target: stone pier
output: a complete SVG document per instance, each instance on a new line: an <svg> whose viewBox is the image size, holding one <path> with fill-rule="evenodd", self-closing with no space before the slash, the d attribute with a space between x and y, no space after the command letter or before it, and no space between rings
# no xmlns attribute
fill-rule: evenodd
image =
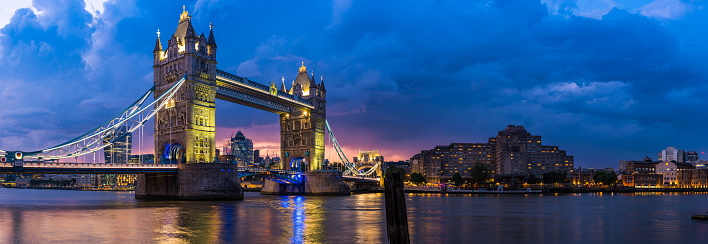
<svg viewBox="0 0 708 244"><path fill-rule="evenodd" d="M341 172L332 172L322 171L320 172L305 172L303 175L303 184L299 185L291 184L281 184L270 180L266 180L262 189L261 190L261 195L335 195L346 196L351 195L351 188L343 181Z"/></svg>
<svg viewBox="0 0 708 244"><path fill-rule="evenodd" d="M352 182L348 184L352 192L369 192L376 189L380 188L379 183L377 182Z"/></svg>
<svg viewBox="0 0 708 244"><path fill-rule="evenodd" d="M138 175L136 182L136 186L135 197L141 199L176 200L243 200L243 190L240 184L236 165L230 164L206 163L204 164L179 164L177 173L150 174Z"/></svg>

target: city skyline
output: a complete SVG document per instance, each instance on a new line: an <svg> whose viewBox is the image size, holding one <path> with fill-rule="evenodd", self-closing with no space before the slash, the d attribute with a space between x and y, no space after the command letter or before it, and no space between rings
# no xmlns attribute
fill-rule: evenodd
<svg viewBox="0 0 708 244"><path fill-rule="evenodd" d="M221 3L206 1L152 2L68 1L63 4L36 1L10 14L2 11L0 37L0 68L6 75L0 82L4 89L0 98L0 148L11 150L32 150L54 145L75 137L111 118L152 85L151 53L158 28L166 35L173 32L182 3L193 13L194 26L201 34L213 23L215 36L222 44L217 67L262 83L294 80L301 61L327 82L329 120L348 157L372 144L389 160L405 160L425 149L452 143L479 142L508 125L522 125L575 157L576 167L615 167L619 160L638 160L670 146L701 154L708 145L698 136L708 131L697 122L705 117L694 109L706 105L700 95L708 89L703 83L707 74L700 59L706 53L705 36L694 31L708 12L697 4L674 1L619 2L609 6L585 1L497 2L453 2L412 5L405 2L368 9L367 3L350 1L316 2L311 5L284 2L277 8L256 3ZM279 151L278 122L272 114L218 100L216 142L224 139L234 130L240 130L254 138L254 149ZM336 155L328 148L326 158L336 161ZM146 140L143 152L151 149L151 140ZM146 134L151 134L153 123L147 123ZM395 7L405 11L386 11Z"/></svg>

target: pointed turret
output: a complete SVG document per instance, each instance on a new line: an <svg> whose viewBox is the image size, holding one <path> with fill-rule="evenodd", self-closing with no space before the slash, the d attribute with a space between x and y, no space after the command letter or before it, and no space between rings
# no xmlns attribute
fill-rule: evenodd
<svg viewBox="0 0 708 244"><path fill-rule="evenodd" d="M214 60L216 59L215 54L216 56L216 51L217 47L215 41L215 39L213 33L213 25L210 23L209 29L210 27L210 33L207 42L207 47L208 53Z"/></svg>
<svg viewBox="0 0 708 244"><path fill-rule="evenodd" d="M160 38L160 32L158 28L157 33L157 38L154 50L153 52L154 56L154 63L156 64L162 60L164 56L164 53Z"/></svg>
<svg viewBox="0 0 708 244"><path fill-rule="evenodd" d="M320 92L319 96L324 99L326 96L326 91L323 79L323 76L321 76L321 83L320 83L318 88L319 90L319 94Z"/></svg>
<svg viewBox="0 0 708 244"><path fill-rule="evenodd" d="M284 93L289 93L287 89L285 87L284 80L284 76L282 79L282 83L280 89L281 87L280 91Z"/></svg>
<svg viewBox="0 0 708 244"><path fill-rule="evenodd" d="M193 27L191 23L191 20L189 20L187 25L187 29L185 35L185 40L192 38L196 39L197 37Z"/></svg>
<svg viewBox="0 0 708 244"><path fill-rule="evenodd" d="M160 40L159 33L160 33L158 28L158 34L154 50L154 52L161 51L163 51L163 48Z"/></svg>
<svg viewBox="0 0 708 244"><path fill-rule="evenodd" d="M210 33L208 38L207 45L213 46L215 48L217 47L213 33L212 27L214 26L211 23L210 25Z"/></svg>
<svg viewBox="0 0 708 244"><path fill-rule="evenodd" d="M315 80L314 75L314 71L311 72L312 75L310 79L310 83L309 88L312 89L316 89L318 88L316 83Z"/></svg>

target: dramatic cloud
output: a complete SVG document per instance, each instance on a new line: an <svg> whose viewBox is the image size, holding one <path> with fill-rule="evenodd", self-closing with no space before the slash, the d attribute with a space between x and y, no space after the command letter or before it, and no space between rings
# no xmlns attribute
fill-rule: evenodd
<svg viewBox="0 0 708 244"><path fill-rule="evenodd" d="M323 76L328 93L328 119L350 158L358 149L379 148L389 160L405 160L419 151L454 142L482 142L509 124L523 124L531 133L543 136L544 143L557 145L575 157L578 167L616 167L617 161L651 156L668 146L704 152L708 146L700 135L708 132L701 122L708 117L698 109L708 106L705 58L708 54L708 34L700 30L708 19L706 4L698 1L663 0L647 1L542 0L416 1L353 1L345 0L302 2L217 1L201 0L186 3L197 34L207 33L212 22L218 47L218 68L267 84L271 82L291 84L302 61L316 77ZM0 11L9 21L0 31L0 109L0 149L34 150L69 139L114 116L152 85L152 55L157 29L161 30L163 45L173 31L183 7L170 1L38 1L16 5L12 14ZM217 143L230 135L233 130L242 130L260 149L276 150L280 142L276 115L217 100Z"/></svg>

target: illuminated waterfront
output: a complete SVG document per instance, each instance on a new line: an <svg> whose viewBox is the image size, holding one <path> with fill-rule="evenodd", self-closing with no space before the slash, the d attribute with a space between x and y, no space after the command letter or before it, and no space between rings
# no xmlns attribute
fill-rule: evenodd
<svg viewBox="0 0 708 244"><path fill-rule="evenodd" d="M385 242L383 194L364 194L347 197L279 196L264 196L248 192L244 201L218 202L139 201L129 192L94 192L16 189L0 189L0 243L104 242L129 243L133 242L196 243L236 242L243 243L378 243ZM648 193L644 194L591 194L507 196L469 195L409 194L407 200L411 239L415 243L506 243L510 242L533 243L547 242L554 243L572 242L593 243L603 239L607 242L682 243L696 242L708 238L708 222L689 220L691 214L707 211L708 194Z"/></svg>

